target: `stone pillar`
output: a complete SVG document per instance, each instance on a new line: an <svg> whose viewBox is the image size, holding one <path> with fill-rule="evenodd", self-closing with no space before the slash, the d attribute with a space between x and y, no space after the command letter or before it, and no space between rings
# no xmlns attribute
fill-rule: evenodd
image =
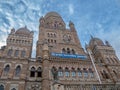
<svg viewBox="0 0 120 90"><path fill-rule="evenodd" d="M43 60L42 65L43 69L42 76L43 80L42 78L42 90L50 90L50 86L49 75L49 51L47 43L46 42L43 46L43 56L42 54Z"/></svg>

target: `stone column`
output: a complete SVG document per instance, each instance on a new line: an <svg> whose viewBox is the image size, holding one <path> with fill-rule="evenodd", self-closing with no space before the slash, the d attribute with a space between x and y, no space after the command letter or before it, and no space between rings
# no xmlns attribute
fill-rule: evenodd
<svg viewBox="0 0 120 90"><path fill-rule="evenodd" d="M46 42L43 46L43 57L42 55L43 59L42 66L43 67L42 78L42 90L50 90L50 86L49 75L49 51L47 43Z"/></svg>

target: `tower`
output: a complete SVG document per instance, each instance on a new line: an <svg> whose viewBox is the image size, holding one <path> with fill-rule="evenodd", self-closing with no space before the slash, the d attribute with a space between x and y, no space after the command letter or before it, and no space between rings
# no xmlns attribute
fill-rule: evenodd
<svg viewBox="0 0 120 90"><path fill-rule="evenodd" d="M32 51L33 37L33 32L28 30L26 26L22 28L19 28L16 32L14 28L12 29L11 30L10 34L8 36L7 41L7 45L4 51L2 56L16 58L30 58L31 56Z"/></svg>
<svg viewBox="0 0 120 90"><path fill-rule="evenodd" d="M44 41L47 41L49 48L49 54L51 54L55 52L55 53L59 53L74 54L85 54L83 49L79 41L76 30L75 29L74 24L70 21L69 25L70 29L66 29L66 26L62 18L58 13L54 12L50 12L45 15L45 16L40 18L39 33L37 45L37 50L36 54L38 54L35 56L39 57L40 56L41 58L42 54L42 50L41 49Z"/></svg>
<svg viewBox="0 0 120 90"><path fill-rule="evenodd" d="M115 51L111 45L110 45L108 41L107 41L104 43L101 39L93 37L92 37L89 43L89 48L93 58L94 58L94 62L98 71L101 81L101 83L105 84L106 83L112 83L117 84L117 83L119 80L119 78L118 78L120 74L119 73L119 67L118 69L120 62L119 64L119 60L115 53Z"/></svg>

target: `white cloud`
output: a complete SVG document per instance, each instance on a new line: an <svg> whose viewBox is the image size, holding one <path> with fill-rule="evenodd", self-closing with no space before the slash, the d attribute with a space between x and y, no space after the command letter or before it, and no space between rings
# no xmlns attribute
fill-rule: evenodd
<svg viewBox="0 0 120 90"><path fill-rule="evenodd" d="M70 15L72 15L74 12L74 8L72 4L69 4L69 8L68 6Z"/></svg>

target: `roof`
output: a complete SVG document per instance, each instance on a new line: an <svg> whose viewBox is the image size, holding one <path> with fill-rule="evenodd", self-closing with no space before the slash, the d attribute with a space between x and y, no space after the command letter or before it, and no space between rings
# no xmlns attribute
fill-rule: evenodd
<svg viewBox="0 0 120 90"><path fill-rule="evenodd" d="M61 18L61 16L56 12L48 12L45 16L45 18L47 18L51 16L53 16Z"/></svg>
<svg viewBox="0 0 120 90"><path fill-rule="evenodd" d="M19 28L16 32L15 34L22 35L29 35L30 34L30 30L28 30L26 26L25 27Z"/></svg>

